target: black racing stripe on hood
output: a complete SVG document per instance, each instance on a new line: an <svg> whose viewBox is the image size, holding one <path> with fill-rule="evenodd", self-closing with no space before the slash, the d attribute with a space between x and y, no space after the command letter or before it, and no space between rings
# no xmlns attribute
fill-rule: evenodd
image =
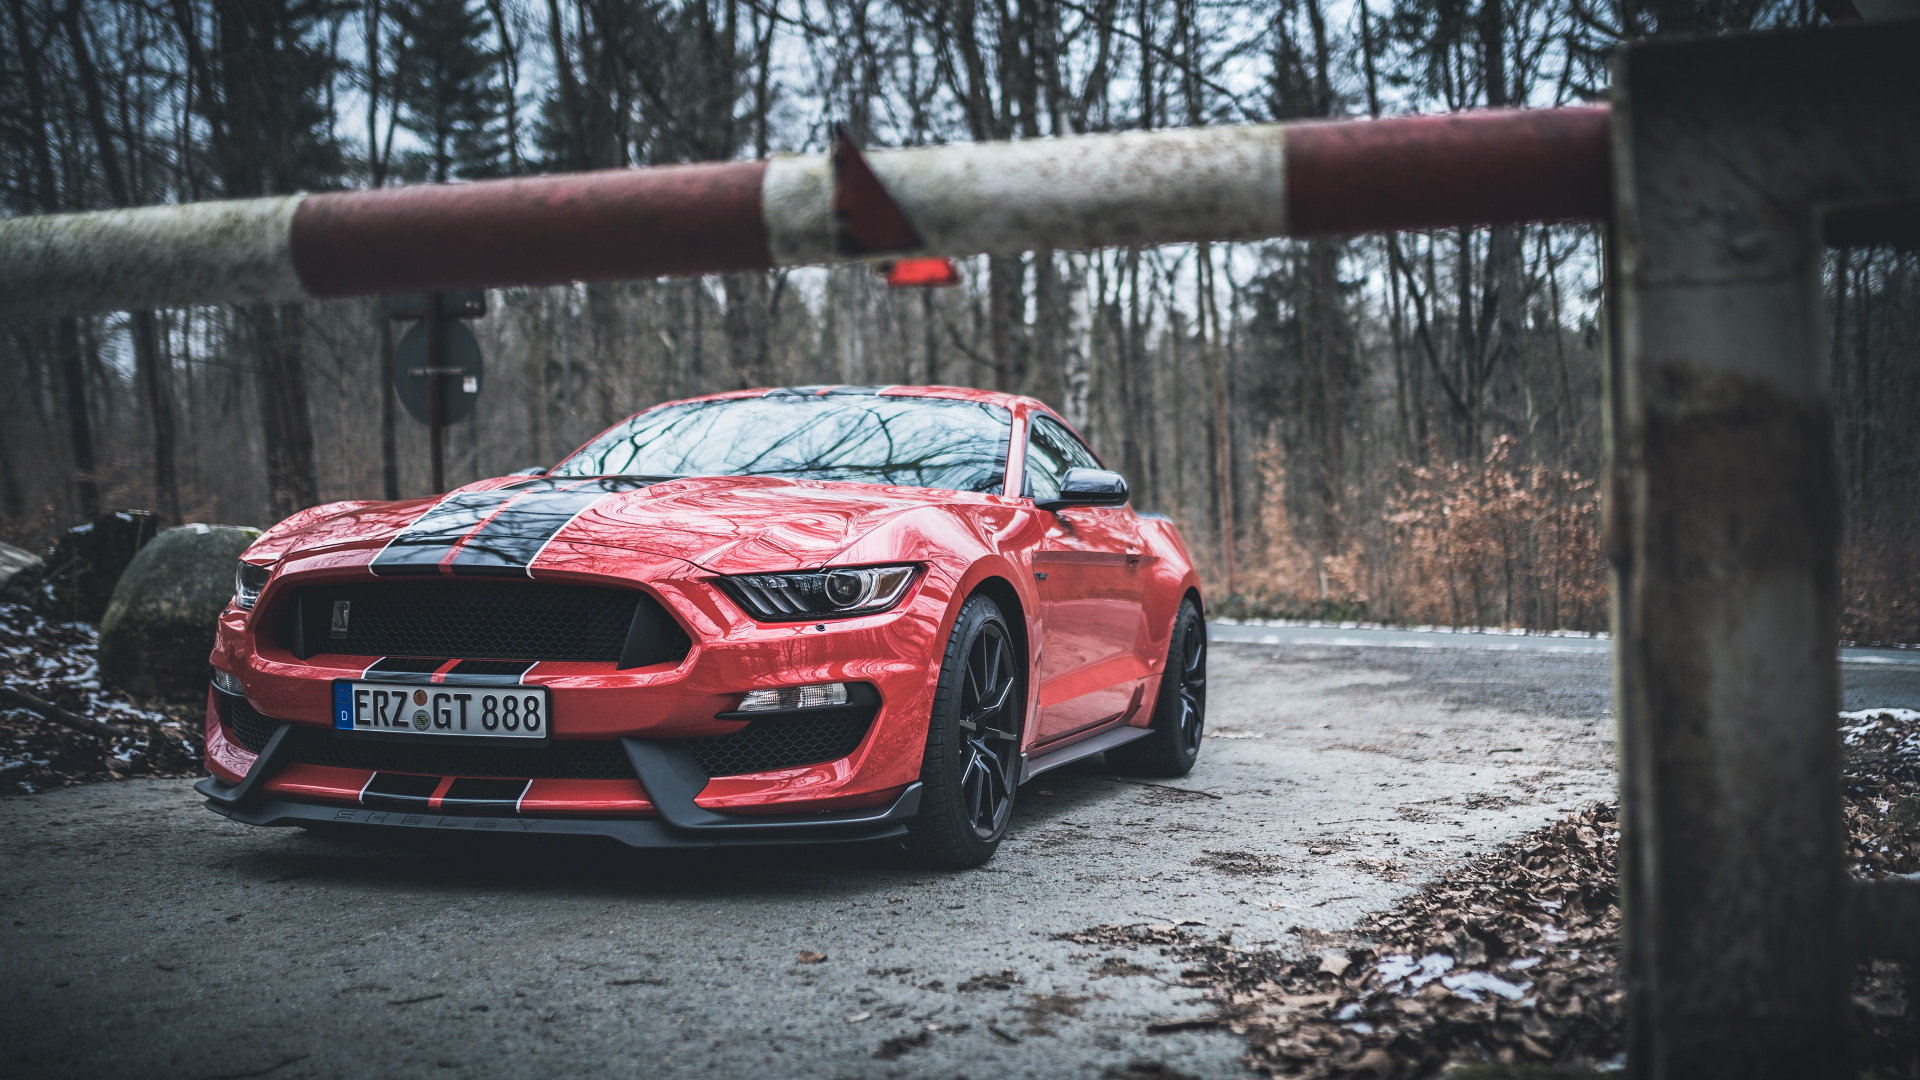
<svg viewBox="0 0 1920 1080"><path fill-rule="evenodd" d="M530 567L546 544L577 516L610 494L646 487L645 482L615 478L598 478L568 482L542 490L528 490L470 533L449 566L459 576L530 576Z"/></svg>
<svg viewBox="0 0 1920 1080"><path fill-rule="evenodd" d="M366 669L361 676L364 681L426 685L431 684L433 673L446 664L444 659L387 656L380 659Z"/></svg>
<svg viewBox="0 0 1920 1080"><path fill-rule="evenodd" d="M438 574L440 563L458 543L497 510L524 494L526 481L491 490L449 494L394 537L368 566L374 575Z"/></svg>
<svg viewBox="0 0 1920 1080"><path fill-rule="evenodd" d="M437 574L451 552L450 572L464 576L530 576L529 567L546 543L579 514L607 495L649 486L643 481L618 478L564 479L544 478L527 479L494 490L451 494L396 536L369 566L375 575Z"/></svg>

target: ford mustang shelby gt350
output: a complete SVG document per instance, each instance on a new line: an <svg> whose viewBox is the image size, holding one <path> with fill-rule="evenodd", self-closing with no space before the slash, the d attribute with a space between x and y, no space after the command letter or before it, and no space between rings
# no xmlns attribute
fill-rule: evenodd
<svg viewBox="0 0 1920 1080"><path fill-rule="evenodd" d="M897 839L928 865L974 866L990 857L1006 831L1019 785L1036 774L1102 751L1119 771L1173 777L1190 770L1203 738L1206 636L1195 570L1173 524L1127 506L1127 488L1059 417L1033 398L937 387L819 387L724 394L662 405L617 424L552 469L477 482L435 499L319 505L282 521L241 556L233 602L220 617L207 714L208 808L256 825L351 826L607 836L638 848Z"/></svg>

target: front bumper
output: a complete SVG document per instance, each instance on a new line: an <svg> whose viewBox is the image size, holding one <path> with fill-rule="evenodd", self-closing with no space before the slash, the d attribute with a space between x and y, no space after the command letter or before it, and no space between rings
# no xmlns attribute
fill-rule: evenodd
<svg viewBox="0 0 1920 1080"><path fill-rule="evenodd" d="M678 662L622 669L611 663L548 661L531 664L515 678L521 685L545 687L551 696L553 747L577 752L596 745L602 757L623 739L702 746L708 754L724 739L743 733L745 721L733 710L747 690L833 682L868 688L873 694L871 718L829 755L707 761L711 776L696 793L700 810L746 817L867 810L890 804L919 776L935 673L930 666L948 597L941 575L929 573L898 608L883 614L814 624L755 624L700 573L655 567L645 586L688 630L692 649ZM244 682L246 703L265 724L292 723L309 736L332 733L331 685L337 680L453 682L461 671L389 675L384 659L369 672L369 657L318 653L298 656L280 644L280 616L294 587L356 577L282 570L252 613L231 608L223 614L212 663ZM584 771L476 772L451 764L371 763L346 753L292 758L260 792L264 798L386 810L362 786L372 771L453 776L532 776L515 813L537 817L649 818L658 815L649 790L613 751L615 769L601 761ZM208 713L208 764L217 781L233 785L249 772L262 737L226 739L223 719L211 701ZM633 585L605 575L551 575L583 586ZM457 791L433 796L432 811L461 812Z"/></svg>
<svg viewBox="0 0 1920 1080"><path fill-rule="evenodd" d="M780 807L737 813L712 808L698 801L713 783L689 741L624 738L600 745L619 758L626 779L511 779L365 770L310 764L317 743L327 744L332 733L294 722L271 721L250 752L232 741L229 714L248 705L214 688L208 698L208 756L215 773L196 784L210 810L242 823L271 826L317 824L600 836L634 847L654 848L874 841L904 836L904 821L918 811L921 787L918 781L858 800L797 800ZM462 797L462 789L508 788L490 797Z"/></svg>

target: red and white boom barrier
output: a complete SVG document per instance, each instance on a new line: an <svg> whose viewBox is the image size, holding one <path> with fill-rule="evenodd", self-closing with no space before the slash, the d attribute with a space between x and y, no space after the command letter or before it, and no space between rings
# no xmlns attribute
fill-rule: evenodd
<svg viewBox="0 0 1920 1080"><path fill-rule="evenodd" d="M682 165L0 220L0 318L21 318L201 304L246 304L402 292L706 274L919 255L956 256L1316 235L1605 217L1609 203L1609 113L1603 106L1531 111L1489 111L1380 120L1217 127L876 151L862 155L844 140L833 154L732 163Z"/></svg>

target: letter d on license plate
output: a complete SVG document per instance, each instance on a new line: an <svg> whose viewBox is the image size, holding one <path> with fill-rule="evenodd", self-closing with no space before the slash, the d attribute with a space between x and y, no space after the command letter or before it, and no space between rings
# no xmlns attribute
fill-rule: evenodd
<svg viewBox="0 0 1920 1080"><path fill-rule="evenodd" d="M550 734L550 697L545 686L485 687L449 685L410 685L340 680L333 683L335 729L345 732L419 736L435 736L544 741Z"/></svg>

